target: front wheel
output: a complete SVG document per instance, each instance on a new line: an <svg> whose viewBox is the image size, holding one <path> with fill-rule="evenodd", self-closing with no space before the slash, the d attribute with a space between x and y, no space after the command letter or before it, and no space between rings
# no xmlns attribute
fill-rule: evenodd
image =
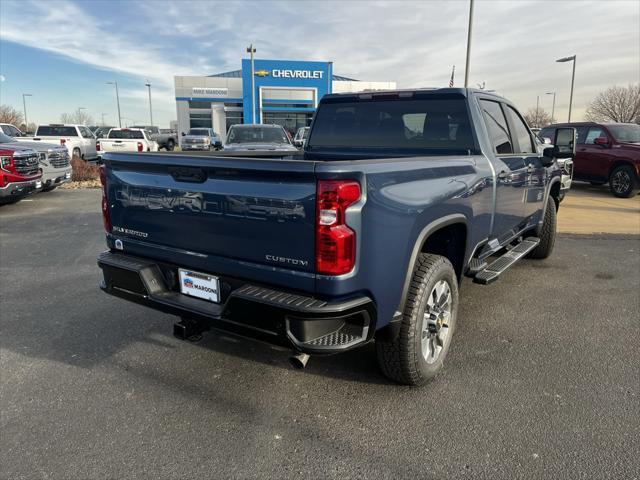
<svg viewBox="0 0 640 480"><path fill-rule="evenodd" d="M456 323L458 304L458 291L456 274L449 260L442 256L431 254L420 254L414 270L405 304L400 331L394 341L376 340L377 357L381 370L390 379L403 384L412 385L421 385L433 378L440 372L449 349Z"/></svg>
<svg viewBox="0 0 640 480"><path fill-rule="evenodd" d="M167 151L173 151L175 146L175 144L173 140L169 140L166 145L166 147L165 147Z"/></svg>
<svg viewBox="0 0 640 480"><path fill-rule="evenodd" d="M617 197L622 198L628 198L633 197L638 193L640 186L638 180L632 167L628 165L622 165L615 168L611 173L609 183L611 192Z"/></svg>

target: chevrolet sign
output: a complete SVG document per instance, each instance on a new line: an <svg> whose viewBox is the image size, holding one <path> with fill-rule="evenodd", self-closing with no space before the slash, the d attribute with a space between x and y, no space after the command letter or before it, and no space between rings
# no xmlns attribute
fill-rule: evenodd
<svg viewBox="0 0 640 480"><path fill-rule="evenodd" d="M312 79L322 79L324 71L319 70L315 71L303 70L276 69L275 69L271 71L274 78L289 78Z"/></svg>

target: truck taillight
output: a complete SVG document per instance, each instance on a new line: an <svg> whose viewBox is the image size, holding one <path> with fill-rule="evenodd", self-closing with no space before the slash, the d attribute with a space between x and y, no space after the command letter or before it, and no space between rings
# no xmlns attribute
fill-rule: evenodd
<svg viewBox="0 0 640 480"><path fill-rule="evenodd" d="M361 192L359 183L352 180L334 180L328 181L320 180L317 185L316 239L316 269L318 273L329 275L341 275L349 272L354 268L356 256L356 245L355 232L346 225L345 216L346 209L361 198Z"/></svg>
<svg viewBox="0 0 640 480"><path fill-rule="evenodd" d="M67 139L61 138L60 141L60 145L65 146L66 140Z"/></svg>
<svg viewBox="0 0 640 480"><path fill-rule="evenodd" d="M111 219L110 218L109 205L107 185L107 178L106 169L105 165L100 165L100 180L102 187L102 211L104 228L107 233L110 233L112 229Z"/></svg>
<svg viewBox="0 0 640 480"><path fill-rule="evenodd" d="M143 150L143 143L141 142L137 142L137 150L138 152L142 152Z"/></svg>

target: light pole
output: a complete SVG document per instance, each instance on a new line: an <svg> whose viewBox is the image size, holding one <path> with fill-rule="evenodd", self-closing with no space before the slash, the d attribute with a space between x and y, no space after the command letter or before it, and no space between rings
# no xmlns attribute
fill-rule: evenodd
<svg viewBox="0 0 640 480"><path fill-rule="evenodd" d="M552 124L554 121L555 103L556 97L556 93L555 91L553 92L546 92L547 95L553 95L552 108L551 118Z"/></svg>
<svg viewBox="0 0 640 480"><path fill-rule="evenodd" d="M467 88L468 86L469 71L470 57L471 44L472 34L473 10L474 0L470 0L469 17L468 29L467 48L466 56L465 73L464 87Z"/></svg>
<svg viewBox="0 0 640 480"><path fill-rule="evenodd" d="M120 127L121 129L122 125L122 119L120 111L119 94L117 81L113 81L115 82L106 82L106 84L111 84L115 85L117 103L118 115L119 128Z"/></svg>
<svg viewBox="0 0 640 480"><path fill-rule="evenodd" d="M30 94L26 94L24 93L22 94L23 98L23 108L24 112L25 130L25 134L28 130L28 122L27 117L26 102L25 97L31 97L34 95Z"/></svg>
<svg viewBox="0 0 640 480"><path fill-rule="evenodd" d="M536 112L536 127L538 128L540 127L539 114L539 95L537 95Z"/></svg>
<svg viewBox="0 0 640 480"><path fill-rule="evenodd" d="M574 87L575 72L576 62L576 55L574 54L573 56L565 57L556 60L556 62L561 63L572 61L573 63L572 75L569 106L568 118L568 122L571 123L572 100Z"/></svg>
<svg viewBox="0 0 640 480"><path fill-rule="evenodd" d="M254 58L254 54L256 51L252 43L246 50L250 55L251 66L252 90L251 96L252 108L252 123L254 124L256 123L255 112L255 71Z"/></svg>
<svg viewBox="0 0 640 480"><path fill-rule="evenodd" d="M153 126L152 104L151 97L151 85L149 81L147 79L147 82L145 84L146 87L148 87L149 104L150 116L150 125Z"/></svg>

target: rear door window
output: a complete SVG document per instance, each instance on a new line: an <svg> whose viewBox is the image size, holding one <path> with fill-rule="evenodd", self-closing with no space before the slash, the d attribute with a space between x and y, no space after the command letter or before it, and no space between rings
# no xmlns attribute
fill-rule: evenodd
<svg viewBox="0 0 640 480"><path fill-rule="evenodd" d="M510 106L506 104L506 111L514 128L514 142L516 149L516 153L523 153L527 154L535 152L534 149L530 133L526 125L518 113Z"/></svg>
<svg viewBox="0 0 640 480"><path fill-rule="evenodd" d="M606 137L606 135L601 127L590 127L584 141L585 144L590 145L594 144L594 140L597 138L602 137Z"/></svg>
<svg viewBox="0 0 640 480"><path fill-rule="evenodd" d="M505 116L499 103L494 101L486 100L480 100L480 103L485 121L494 150L498 154L511 154L514 152L512 142L506 120Z"/></svg>

